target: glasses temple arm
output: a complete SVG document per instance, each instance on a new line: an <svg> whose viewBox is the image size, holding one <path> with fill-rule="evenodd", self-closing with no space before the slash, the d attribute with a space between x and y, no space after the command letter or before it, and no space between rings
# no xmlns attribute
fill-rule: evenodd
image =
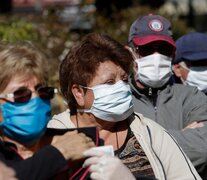
<svg viewBox="0 0 207 180"><path fill-rule="evenodd" d="M14 94L12 93L8 93L10 94L0 94L0 98L13 98L14 96Z"/></svg>

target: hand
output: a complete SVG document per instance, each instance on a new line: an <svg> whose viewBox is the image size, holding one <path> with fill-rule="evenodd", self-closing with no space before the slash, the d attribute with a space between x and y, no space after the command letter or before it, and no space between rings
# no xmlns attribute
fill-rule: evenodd
<svg viewBox="0 0 207 180"><path fill-rule="evenodd" d="M6 180L4 179L9 180L17 180L16 175L15 177L15 172L12 168L8 167L4 164L1 162L0 163L0 180Z"/></svg>
<svg viewBox="0 0 207 180"><path fill-rule="evenodd" d="M84 133L79 133L76 131L71 131L73 132L68 132L63 135L59 136L54 136L54 138L51 144L55 147L62 153L66 160L77 160L83 158L83 152L88 149L95 146L95 145L91 138L87 137Z"/></svg>
<svg viewBox="0 0 207 180"><path fill-rule="evenodd" d="M191 123L184 128L183 131L187 129L192 129L199 128L204 126L203 122L199 122L195 121Z"/></svg>
<svg viewBox="0 0 207 180"><path fill-rule="evenodd" d="M110 156L101 151L91 149L84 152L84 156L88 157L90 158L86 159L83 165L83 167L87 167L90 166L89 170L91 173L90 178L96 180L120 180L118 179L127 180L135 180L135 178L130 171L121 161L121 160L115 157Z"/></svg>

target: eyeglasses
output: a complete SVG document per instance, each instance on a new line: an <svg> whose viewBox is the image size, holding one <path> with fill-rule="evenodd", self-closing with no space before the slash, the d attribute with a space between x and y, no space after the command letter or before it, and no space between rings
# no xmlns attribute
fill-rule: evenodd
<svg viewBox="0 0 207 180"><path fill-rule="evenodd" d="M143 57L150 55L156 52L166 56L172 56L175 51L175 49L172 45L166 44L147 44L149 45L137 46L135 48L136 53Z"/></svg>
<svg viewBox="0 0 207 180"><path fill-rule="evenodd" d="M15 103L16 102L21 103L29 101L31 98L33 91L25 87L23 87L17 90L12 93L6 94L0 94L0 98L4 99L7 98L13 98ZM58 91L56 88L52 87L45 86L39 85L38 84L35 88L35 91L38 93L39 97L45 100L49 100L53 98L54 96Z"/></svg>

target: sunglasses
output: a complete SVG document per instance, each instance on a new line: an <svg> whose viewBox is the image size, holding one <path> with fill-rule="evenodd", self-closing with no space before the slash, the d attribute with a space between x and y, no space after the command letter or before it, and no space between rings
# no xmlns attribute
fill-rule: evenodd
<svg viewBox="0 0 207 180"><path fill-rule="evenodd" d="M6 94L0 94L0 98L4 99L7 98L13 98L15 103L16 102L21 103L29 101L31 98L33 91L25 87L22 87L12 93ZM35 91L38 93L39 97L43 99L44 100L51 100L58 91L56 88L52 87L45 86L39 85L38 84L35 88Z"/></svg>
<svg viewBox="0 0 207 180"><path fill-rule="evenodd" d="M168 44L160 44L154 45L150 44L152 45L148 44L150 45L137 46L135 49L136 53L143 57L153 54L156 52L163 55L171 57L169 56L172 56L175 51L175 48L172 46Z"/></svg>

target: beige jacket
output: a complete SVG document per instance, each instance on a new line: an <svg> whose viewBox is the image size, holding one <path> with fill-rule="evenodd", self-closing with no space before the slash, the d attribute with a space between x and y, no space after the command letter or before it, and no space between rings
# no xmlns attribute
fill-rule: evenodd
<svg viewBox="0 0 207 180"><path fill-rule="evenodd" d="M130 127L142 147L148 158L153 169L155 175L158 180L201 180L201 179L194 167L174 138L165 130L159 125L155 122L142 116L141 114L135 114L131 120ZM75 126L70 119L70 114L68 110L60 114L54 116L48 123L48 127L53 128L74 128Z"/></svg>

